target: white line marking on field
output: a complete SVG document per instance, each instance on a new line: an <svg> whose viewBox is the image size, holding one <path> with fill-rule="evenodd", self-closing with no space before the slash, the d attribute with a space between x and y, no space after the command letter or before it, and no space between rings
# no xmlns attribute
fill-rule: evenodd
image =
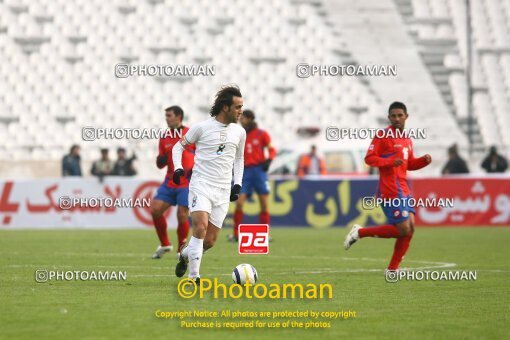
<svg viewBox="0 0 510 340"><path fill-rule="evenodd" d="M172 270L173 262L168 264L168 266L156 266L148 265L152 261L150 258L150 253L107 253L57 252L52 255L65 256L77 256L86 257L90 256L107 257L141 257L144 262L147 259L147 265L124 265L123 264L107 266L103 265L58 265L52 264L48 265L34 264L23 264L5 265L2 267L15 268L46 268L50 269L69 268L76 268L80 267L93 268L149 269L162 270ZM275 259L294 259L299 260L312 258L316 260L366 261L386 263L387 259L379 258L355 257L325 256L316 256L292 255L285 256L281 255L273 255L269 254L266 259L268 260ZM347 273L357 273L380 272L385 270L380 268L360 268L356 269L352 268L341 269L331 268L321 268L323 269L310 271L296 271L268 273L268 275L310 274ZM422 266L405 268L407 270L443 269L456 267L457 263L417 260L406 260L406 263L411 263L422 264ZM134 274L130 277L159 277L176 276L172 274L153 274L149 275L143 274ZM477 271L483 272L502 273L509 273L509 270L493 269L482 269ZM206 267L210 269L218 268L220 270L224 267ZM215 254L215 256L224 257L230 257L220 254ZM223 274L219 276L230 276L230 274Z"/></svg>
<svg viewBox="0 0 510 340"><path fill-rule="evenodd" d="M124 264L114 265L67 265L43 264L23 264L21 265L6 265L3 267L18 268L26 268L49 269L54 269L56 270L60 268L118 268L122 269L124 268L139 269L137 268L146 269L161 269L166 270L171 267L144 266L122 265ZM75 269L78 270L84 270L82 269Z"/></svg>
<svg viewBox="0 0 510 340"><path fill-rule="evenodd" d="M306 256L292 255L286 256L272 255L268 255L267 259L279 258L286 259L308 259L312 258L315 260L332 260L361 261L366 261L385 262L387 259L377 258L368 258L364 257L358 258L353 257L321 256ZM150 260L150 253L90 253L62 252L53 253L54 255L71 256L98 256L103 257L107 256L116 257L141 257L144 259ZM432 264L444 266L444 268L452 267L451 263L426 261L409 260L405 262L413 262L427 264L431 263ZM216 256L222 254L214 254ZM425 268L418 268L420 269L426 269ZM454 267L457 264L453 264Z"/></svg>
<svg viewBox="0 0 510 340"><path fill-rule="evenodd" d="M483 269L479 270L478 269L475 271L480 272L485 272L502 273L510 273L510 270L506 270L492 269L485 269L487 270Z"/></svg>
<svg viewBox="0 0 510 340"><path fill-rule="evenodd" d="M360 273L379 272L383 272L385 269L378 268L366 269L362 268L356 269L334 269L324 268L320 270L308 271L277 272L271 273L265 273L269 276L282 275L292 275L301 274L305 275L310 274L324 274L347 273ZM424 261L407 261L409 262L413 262L425 264L431 264L427 266L416 267L412 268L406 268L403 270L418 270L433 269L452 268L458 265L455 263L442 262ZM358 260L367 261L381 261L381 259L363 258L358 258ZM150 277L154 275L141 274L137 275L129 275L135 277ZM219 274L218 276L231 276L231 274ZM172 274L168 274L166 275L156 275L159 276L176 276ZM344 259L352 260L356 258L341 258Z"/></svg>

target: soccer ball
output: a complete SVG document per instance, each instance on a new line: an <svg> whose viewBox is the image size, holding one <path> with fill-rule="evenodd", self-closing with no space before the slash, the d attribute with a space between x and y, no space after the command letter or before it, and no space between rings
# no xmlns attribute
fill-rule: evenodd
<svg viewBox="0 0 510 340"><path fill-rule="evenodd" d="M248 264L239 264L234 270L232 274L232 278L234 282L234 283L243 285L249 282L250 284L254 284L256 283L258 279L258 275L256 270L252 265Z"/></svg>

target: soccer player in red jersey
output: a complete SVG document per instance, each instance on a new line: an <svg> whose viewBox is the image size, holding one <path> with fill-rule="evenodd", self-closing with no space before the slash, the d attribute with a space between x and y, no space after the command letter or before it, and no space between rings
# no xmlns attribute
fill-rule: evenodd
<svg viewBox="0 0 510 340"><path fill-rule="evenodd" d="M168 238L167 229L167 222L164 216L164 212L171 206L177 206L177 215L178 225L177 229L178 245L177 249L181 249L181 246L186 243L189 230L188 207L189 180L194 163L193 148L183 152L182 161L185 173L179 184L173 183L173 175L172 148L185 134L189 128L182 125L182 121L184 117L184 111L178 106L172 106L165 109L165 117L169 129L167 135L159 140L159 153L156 160L157 167L161 169L167 166L167 173L164 180L151 203L151 213L160 244L151 258L158 259L162 257L164 253L170 252L173 248Z"/></svg>
<svg viewBox="0 0 510 340"><path fill-rule="evenodd" d="M365 157L365 161L368 165L379 168L380 176L377 196L388 202L395 202L395 198L400 203L383 204L383 210L388 219L390 224L374 227L363 228L357 224L353 226L345 239L344 246L347 251L357 240L365 237L396 238L393 255L387 270L396 271L408 249L414 230L414 219L415 211L413 207L406 204L412 195L407 180L407 170L418 170L431 163L431 156L427 154L419 158L414 158L412 142L410 138L392 138L386 133L383 138L374 138ZM408 114L406 106L400 102L394 102L389 106L388 115L391 125L386 128L385 132L391 132L394 137L398 130L403 131Z"/></svg>
<svg viewBox="0 0 510 340"><path fill-rule="evenodd" d="M247 134L244 155L244 167L243 182L240 196L236 203L236 209L234 215L233 235L229 236L230 241L238 241L238 228L243 219L243 205L247 197L252 195L254 190L258 194L260 203L260 213L259 220L261 224L270 224L270 217L268 207L269 187L267 173L270 165L276 154L276 150L271 146L271 138L267 132L259 128L255 120L255 115L253 111L249 110L245 110L242 115L240 121ZM268 151L268 159L264 153L266 147Z"/></svg>

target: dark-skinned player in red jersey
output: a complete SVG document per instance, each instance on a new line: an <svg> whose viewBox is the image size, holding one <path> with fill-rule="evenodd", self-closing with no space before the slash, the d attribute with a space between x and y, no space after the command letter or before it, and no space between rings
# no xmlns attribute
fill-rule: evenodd
<svg viewBox="0 0 510 340"><path fill-rule="evenodd" d="M167 229L167 222L163 213L171 206L177 206L177 215L178 225L177 229L178 249L187 242L187 237L189 232L188 207L189 180L194 163L194 148L184 151L182 159L185 175L181 180L179 184L175 184L173 180L174 168L173 170L172 151L173 146L185 135L189 128L182 125L182 121L184 117L184 111L178 106L172 106L165 109L165 116L169 131L167 135L159 140L159 153L156 160L157 167L161 169L167 166L167 173L163 182L158 189L156 195L151 203L151 212L154 224L160 244L151 258L156 259L160 259L165 253L170 252L173 248L168 238Z"/></svg>
<svg viewBox="0 0 510 340"><path fill-rule="evenodd" d="M267 173L270 165L276 154L276 150L271 146L271 138L267 132L259 128L255 120L255 115L253 111L249 110L244 110L240 119L240 123L246 131L246 141L244 155L244 170L242 187L240 196L236 203L236 209L234 215L234 219L233 234L228 236L230 241L238 241L238 228L243 219L243 205L247 197L251 196L254 191L258 194L260 205L260 213L259 220L261 224L270 224L270 217L268 207L269 187ZM268 153L268 158L266 158L264 151L267 147Z"/></svg>
<svg viewBox="0 0 510 340"><path fill-rule="evenodd" d="M410 138L390 138L388 133L382 138L374 138L365 157L365 161L368 165L379 168L380 175L377 196L388 202L396 202L391 199L399 199L397 204L383 204L382 208L390 224L381 226L364 228L358 225L353 226L345 239L344 246L347 251L355 242L364 237L396 238L393 255L387 269L389 271L396 271L408 249L414 232L414 219L415 211L413 207L406 204L412 195L407 180L407 170L418 170L425 167L431 163L431 156L427 154L419 158L414 158L412 142ZM408 115L406 106L400 102L395 102L390 105L388 112L388 118L391 124L385 129L391 129L395 137L397 130L403 131Z"/></svg>

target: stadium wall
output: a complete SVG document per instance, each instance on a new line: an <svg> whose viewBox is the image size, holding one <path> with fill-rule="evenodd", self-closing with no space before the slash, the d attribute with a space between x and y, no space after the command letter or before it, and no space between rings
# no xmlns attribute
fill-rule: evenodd
<svg viewBox="0 0 510 340"><path fill-rule="evenodd" d="M95 229L110 228L114 229L133 228L152 228L153 224L149 205L145 203L151 199L161 182L131 179L123 177L109 177L101 181L96 178L81 179L77 178L64 178L37 180L17 180L0 182L1 193L0 200L0 220L4 229L17 228L86 228ZM167 211L166 215L169 220L169 228L176 228L176 211L172 208ZM84 198L89 199L86 203Z"/></svg>
<svg viewBox="0 0 510 340"><path fill-rule="evenodd" d="M96 229L153 228L149 205L143 203L152 198L161 182L148 180L108 177L102 182L95 178L83 179L71 178L57 179L0 181L0 221L3 229L32 228L84 228ZM379 207L371 209L363 206L363 198L373 196L377 186L377 178L343 178L336 178L299 180L294 178L283 178L270 181L271 192L270 201L271 227L287 226L325 228L336 226L348 226L355 223L366 226L386 223L386 218ZM435 198L452 199L453 207L417 207L416 225L424 226L510 226L510 175L479 177L417 178L411 181L415 198ZM244 204L245 223L258 223L259 204L255 195ZM170 229L176 227L175 209L170 209L167 214ZM85 198L94 199L95 206L83 204ZM77 205L69 206L69 199L77 200ZM233 213L235 205L231 204L229 214ZM112 206L112 202L118 202L123 206ZM97 206L102 198L104 206Z"/></svg>
<svg viewBox="0 0 510 340"><path fill-rule="evenodd" d="M310 180L277 180L270 182L271 190L270 202L271 226L293 226L323 228L335 226L350 226L355 223L364 226L386 224L387 220L381 208L364 207L363 199L374 196L378 182L377 178L359 178L353 178ZM498 176L477 177L471 176L454 176L439 178L415 178L411 182L414 198L429 199L429 202L437 202L436 206L416 206L416 225L421 226L510 226L510 176L505 174ZM245 223L258 223L258 203L255 197L244 205ZM445 199L451 199L452 205L444 208L438 205L446 206Z"/></svg>

